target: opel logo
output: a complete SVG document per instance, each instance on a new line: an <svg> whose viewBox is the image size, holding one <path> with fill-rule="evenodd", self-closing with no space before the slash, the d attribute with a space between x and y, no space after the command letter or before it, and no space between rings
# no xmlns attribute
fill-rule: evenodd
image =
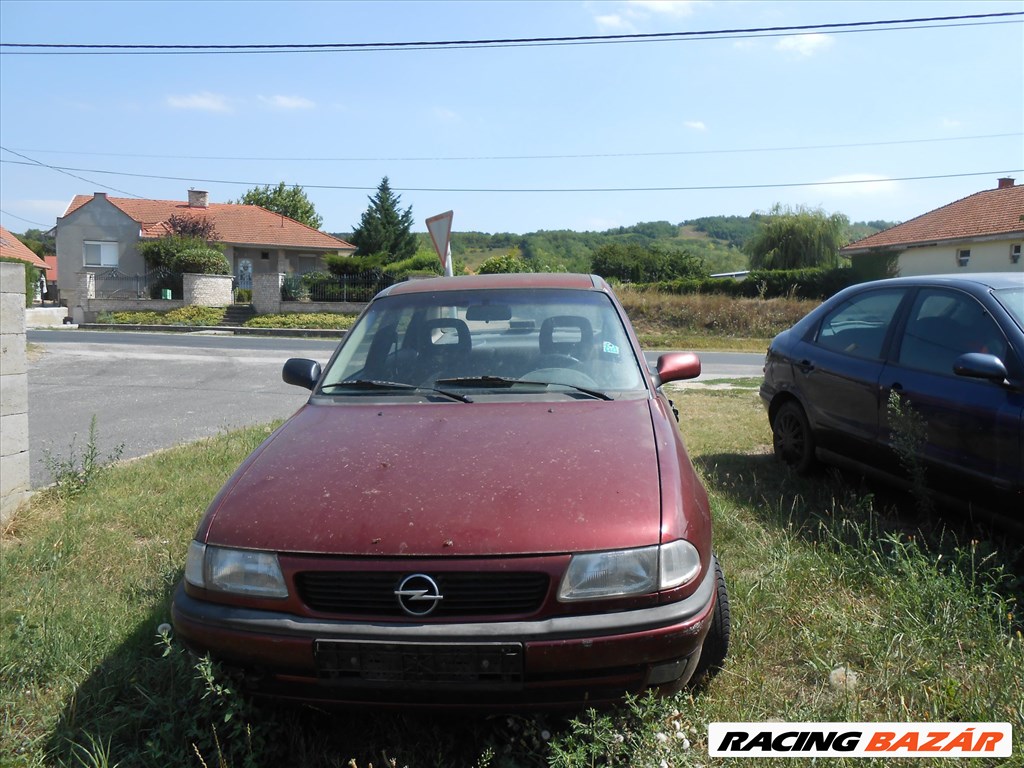
<svg viewBox="0 0 1024 768"><path fill-rule="evenodd" d="M394 593L402 609L409 615L419 617L426 616L433 612L443 597L435 580L429 576L422 574L414 574L405 577L401 582L398 588Z"/></svg>

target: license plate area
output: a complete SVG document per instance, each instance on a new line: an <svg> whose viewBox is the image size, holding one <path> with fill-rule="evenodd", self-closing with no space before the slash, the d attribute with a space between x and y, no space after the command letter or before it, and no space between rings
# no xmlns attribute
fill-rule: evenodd
<svg viewBox="0 0 1024 768"><path fill-rule="evenodd" d="M319 677L326 682L383 687L401 687L424 688L440 686L454 688L463 687L511 690L521 688L523 680L523 648L521 643L433 643L377 642L336 640L316 640L314 655Z"/></svg>

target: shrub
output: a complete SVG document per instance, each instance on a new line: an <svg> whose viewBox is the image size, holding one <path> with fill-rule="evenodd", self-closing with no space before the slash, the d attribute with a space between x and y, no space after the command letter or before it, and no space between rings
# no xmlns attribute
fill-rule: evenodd
<svg viewBox="0 0 1024 768"><path fill-rule="evenodd" d="M358 315L352 314L318 313L296 314L266 315L260 315L245 322L245 327L258 328L277 328L345 330L351 327Z"/></svg>
<svg viewBox="0 0 1024 768"><path fill-rule="evenodd" d="M848 267L834 269L766 270L751 271L745 279L740 281L720 278L682 279L645 283L638 287L674 294L717 293L738 297L757 298L774 298L785 297L822 300L844 288L862 281L864 276Z"/></svg>
<svg viewBox="0 0 1024 768"><path fill-rule="evenodd" d="M252 289L242 288L236 288L234 292L234 302L243 304L252 302Z"/></svg>
<svg viewBox="0 0 1024 768"><path fill-rule="evenodd" d="M592 271L607 278L615 278L623 281L644 283L664 280L695 279L703 278L707 274L702 261L697 257L684 250L667 249L662 247L647 247L633 243L601 245L592 255L591 264Z"/></svg>
<svg viewBox="0 0 1024 768"><path fill-rule="evenodd" d="M162 313L153 311L125 311L106 313L101 313L97 319L99 323L152 325L218 326L222 324L225 310L221 308L194 306L188 306Z"/></svg>
<svg viewBox="0 0 1024 768"><path fill-rule="evenodd" d="M485 260L478 269L478 274L520 273L533 271L526 261L519 256L513 250L508 253L491 257Z"/></svg>
<svg viewBox="0 0 1024 768"><path fill-rule="evenodd" d="M226 257L218 250L204 246L191 246L178 251L170 267L177 273L220 275L230 274L230 265Z"/></svg>
<svg viewBox="0 0 1024 768"><path fill-rule="evenodd" d="M436 254L432 251L420 250L413 257L385 265L383 269L388 274L399 280L405 279L411 274L432 274L439 275L443 274L443 268Z"/></svg>

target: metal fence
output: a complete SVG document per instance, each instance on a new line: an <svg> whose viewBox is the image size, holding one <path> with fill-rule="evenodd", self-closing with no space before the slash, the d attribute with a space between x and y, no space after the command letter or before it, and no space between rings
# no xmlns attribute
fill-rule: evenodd
<svg viewBox="0 0 1024 768"><path fill-rule="evenodd" d="M162 279L166 277L164 273L155 271L142 274L123 274L116 269L112 269L108 271L95 273L95 292L96 298L109 299L137 299L160 298L159 292L154 297L153 293L159 290L162 284Z"/></svg>
<svg viewBox="0 0 1024 768"><path fill-rule="evenodd" d="M378 292L401 280L391 275L378 270L350 275L336 275L319 272L308 273L304 275L289 275L284 278L281 291L281 301L338 302L367 302Z"/></svg>

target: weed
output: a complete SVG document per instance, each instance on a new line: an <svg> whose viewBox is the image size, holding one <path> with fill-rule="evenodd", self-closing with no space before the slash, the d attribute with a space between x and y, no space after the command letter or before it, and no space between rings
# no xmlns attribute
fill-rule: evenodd
<svg viewBox="0 0 1024 768"><path fill-rule="evenodd" d="M101 460L98 446L96 416L92 415L88 436L83 452L79 455L76 448L77 432L72 438L66 458L57 458L49 451L44 451L44 462L54 481L54 488L58 498L66 501L76 498L87 489L101 471L104 465L116 462L123 452L124 445L120 444Z"/></svg>
<svg viewBox="0 0 1024 768"><path fill-rule="evenodd" d="M914 410L909 400L904 399L897 390L892 390L887 401L887 413L890 426L892 443L901 464L908 474L911 484L911 490L920 515L930 515L934 510L934 505L929 493L926 468L923 458L923 449L927 442L928 426L918 412Z"/></svg>

